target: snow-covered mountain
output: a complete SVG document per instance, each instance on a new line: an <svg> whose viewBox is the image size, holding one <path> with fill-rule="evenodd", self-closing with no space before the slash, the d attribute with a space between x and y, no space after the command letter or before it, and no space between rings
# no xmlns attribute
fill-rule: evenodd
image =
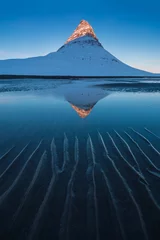
<svg viewBox="0 0 160 240"><path fill-rule="evenodd" d="M0 63L0 74L21 75L38 75L53 76L57 75L64 76L149 76L153 74L148 72L147 72L136 69L129 66L125 64L112 55L107 51L103 47L96 36L92 28L86 20L82 20L76 29L63 46L56 52L51 53L45 56L23 59L1 60Z"/></svg>

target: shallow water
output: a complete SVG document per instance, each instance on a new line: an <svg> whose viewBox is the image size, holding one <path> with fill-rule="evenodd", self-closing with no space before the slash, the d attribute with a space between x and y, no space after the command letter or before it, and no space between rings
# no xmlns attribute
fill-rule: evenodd
<svg viewBox="0 0 160 240"><path fill-rule="evenodd" d="M18 80L0 80L0 197L0 213L1 217L0 232L1 239L110 239L159 239L160 209L160 129L159 125L160 119L160 79L144 79L125 79L120 83L118 79L62 80L42 80L28 79Z"/></svg>

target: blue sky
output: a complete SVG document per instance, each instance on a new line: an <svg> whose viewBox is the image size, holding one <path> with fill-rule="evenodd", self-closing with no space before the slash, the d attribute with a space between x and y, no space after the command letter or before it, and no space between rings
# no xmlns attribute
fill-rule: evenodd
<svg viewBox="0 0 160 240"><path fill-rule="evenodd" d="M132 1L126 0L109 0L89 1L85 0L77 1L65 0L67 1L41 0L7 0L1 1L0 14L0 59L34 56L43 55L55 51L63 44L79 23L83 18L91 24L94 29L96 34L100 41L107 50L124 62L135 67L154 72L160 72L160 12L159 14L160 4L159 0L146 1L144 0L136 0Z"/></svg>

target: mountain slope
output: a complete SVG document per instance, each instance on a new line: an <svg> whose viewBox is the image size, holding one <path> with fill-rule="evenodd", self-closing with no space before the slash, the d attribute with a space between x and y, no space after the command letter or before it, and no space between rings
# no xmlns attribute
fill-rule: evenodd
<svg viewBox="0 0 160 240"><path fill-rule="evenodd" d="M83 20L80 23L78 27L68 39L66 43L56 52L52 53L42 57L37 57L25 59L1 60L0 63L0 74L27 75L53 75L87 76L148 76L153 74L133 68L123 63L104 49L95 34L92 28L89 23Z"/></svg>

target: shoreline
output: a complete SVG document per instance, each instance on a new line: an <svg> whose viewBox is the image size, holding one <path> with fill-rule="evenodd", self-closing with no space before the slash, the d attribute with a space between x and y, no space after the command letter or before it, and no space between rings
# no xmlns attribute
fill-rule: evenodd
<svg viewBox="0 0 160 240"><path fill-rule="evenodd" d="M0 80L5 79L25 79L25 78L29 79L33 78L34 79L69 79L73 80L84 79L101 79L105 78L107 79L112 78L110 79L115 78L139 78L143 79L148 78L146 79L151 78L153 79L154 77L155 79L158 78L160 79L160 75L158 76L72 76L68 75L64 76L66 75L59 76L61 75L55 76L33 75L0 75Z"/></svg>

